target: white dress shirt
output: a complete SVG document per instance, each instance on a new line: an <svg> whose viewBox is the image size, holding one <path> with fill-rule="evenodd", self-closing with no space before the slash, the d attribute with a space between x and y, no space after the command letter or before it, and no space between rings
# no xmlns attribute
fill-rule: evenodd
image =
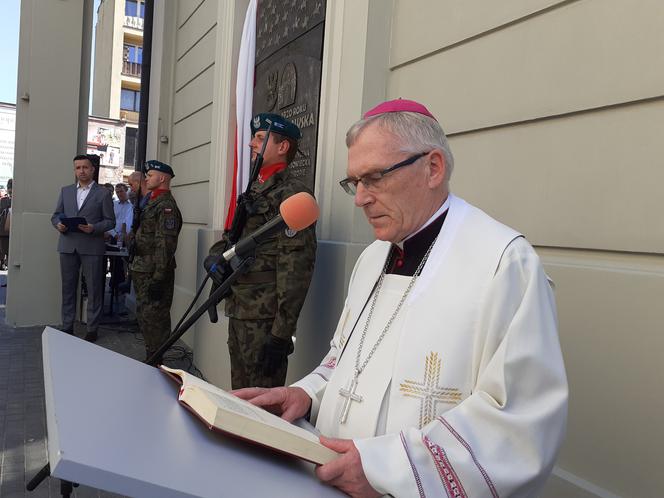
<svg viewBox="0 0 664 498"><path fill-rule="evenodd" d="M114 203L114 211L116 219L116 227L108 232L113 236L117 236L122 233L122 225L125 224L126 232L130 231L133 219L133 204L127 200L124 203L117 200Z"/></svg>
<svg viewBox="0 0 664 498"><path fill-rule="evenodd" d="M80 210L91 189L92 185L96 182L92 181L86 186L81 186L81 183L77 183L77 205L79 210Z"/></svg>

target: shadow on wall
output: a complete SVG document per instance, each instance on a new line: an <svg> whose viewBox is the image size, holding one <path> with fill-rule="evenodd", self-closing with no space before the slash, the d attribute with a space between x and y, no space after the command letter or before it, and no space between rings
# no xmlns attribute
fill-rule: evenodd
<svg viewBox="0 0 664 498"><path fill-rule="evenodd" d="M348 280L355 262L366 246L362 244L351 244L319 240L313 279L302 311L298 321L295 352L289 359L287 384L298 380L312 371L320 362L329 349L329 344L334 333L347 291Z"/></svg>

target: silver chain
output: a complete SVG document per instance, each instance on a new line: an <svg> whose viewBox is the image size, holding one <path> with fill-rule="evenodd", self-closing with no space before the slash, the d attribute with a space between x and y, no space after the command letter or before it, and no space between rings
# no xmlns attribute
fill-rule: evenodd
<svg viewBox="0 0 664 498"><path fill-rule="evenodd" d="M422 269L426 262L437 239L437 237L431 244L422 260L419 264L396 308L362 364L360 366L360 358L364 343L375 307L391 258L387 258L377 285L367 318L360 340L355 360L355 377L356 379L365 368L389 330L392 324L396 318L402 306L414 285Z"/></svg>

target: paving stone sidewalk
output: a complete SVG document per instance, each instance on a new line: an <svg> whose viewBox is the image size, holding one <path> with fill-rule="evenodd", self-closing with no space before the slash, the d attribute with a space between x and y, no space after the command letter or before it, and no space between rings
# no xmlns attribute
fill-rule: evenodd
<svg viewBox="0 0 664 498"><path fill-rule="evenodd" d="M21 328L15 328L5 325L5 288L0 288L0 498L31 498L61 497L60 480L48 477L32 492L26 491L26 485L47 462L46 416L45 409L41 338L44 326ZM121 315L105 316L100 327L97 344L135 359L144 359L144 346L132 315L120 305ZM71 497L80 498L85 497L106 498L122 496L80 485L72 491ZM179 368L188 368L188 360L166 359L165 364ZM84 325L74 331L80 337L85 335ZM0 272L0 283L6 283L6 272Z"/></svg>

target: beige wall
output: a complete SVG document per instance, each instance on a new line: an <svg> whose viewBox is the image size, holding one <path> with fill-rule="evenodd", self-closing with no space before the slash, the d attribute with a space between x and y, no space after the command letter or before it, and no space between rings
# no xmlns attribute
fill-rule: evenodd
<svg viewBox="0 0 664 498"><path fill-rule="evenodd" d="M84 0L73 0L66 2L43 2L39 0L24 0L21 5L21 19L19 47L18 88L14 174L14 189L6 318L9 324L20 326L60 323L60 285L59 262L56 250L57 233L49 221L57 200L59 186L69 184L74 181L72 159L76 153L79 124L79 103L81 95L86 93L80 82L87 84L87 75L81 79L81 60L84 19Z"/></svg>
<svg viewBox="0 0 664 498"><path fill-rule="evenodd" d="M112 44L112 52L110 61L111 69L111 77L109 97L109 117L115 119L119 119L120 115L121 90L122 82L122 72L124 41L124 26L125 0L115 0L112 5L114 5L114 23Z"/></svg>
<svg viewBox="0 0 664 498"><path fill-rule="evenodd" d="M100 5L97 12L97 22L95 26L95 42L94 51L95 61L93 73L93 84L92 93L93 93L91 114L97 116L103 116L108 117L110 112L110 100L112 67L113 39L115 16L115 8L116 0L104 0Z"/></svg>
<svg viewBox="0 0 664 498"><path fill-rule="evenodd" d="M95 60L93 76L94 86L93 84L92 115L119 119L120 113L121 82L122 61L124 41L123 29L125 8L125 0L105 0L99 5L97 23L95 27Z"/></svg>
<svg viewBox="0 0 664 498"><path fill-rule="evenodd" d="M664 389L657 353L664 350L664 311L659 303L664 290L664 223L660 215L662 202L661 131L664 125L664 106L661 100L664 77L664 4L658 1L624 2L620 0L538 1L504 1L492 8L484 2L418 1L395 0L387 97L410 97L427 103L449 134L456 161L451 189L522 232L535 244L557 287L561 339L571 387L568 437L559 459L557 474L544 496L593 496L657 496L664 487L656 456L664 436L659 421L664 415L664 403L657 394ZM417 32L429 33L426 37L412 36Z"/></svg>

